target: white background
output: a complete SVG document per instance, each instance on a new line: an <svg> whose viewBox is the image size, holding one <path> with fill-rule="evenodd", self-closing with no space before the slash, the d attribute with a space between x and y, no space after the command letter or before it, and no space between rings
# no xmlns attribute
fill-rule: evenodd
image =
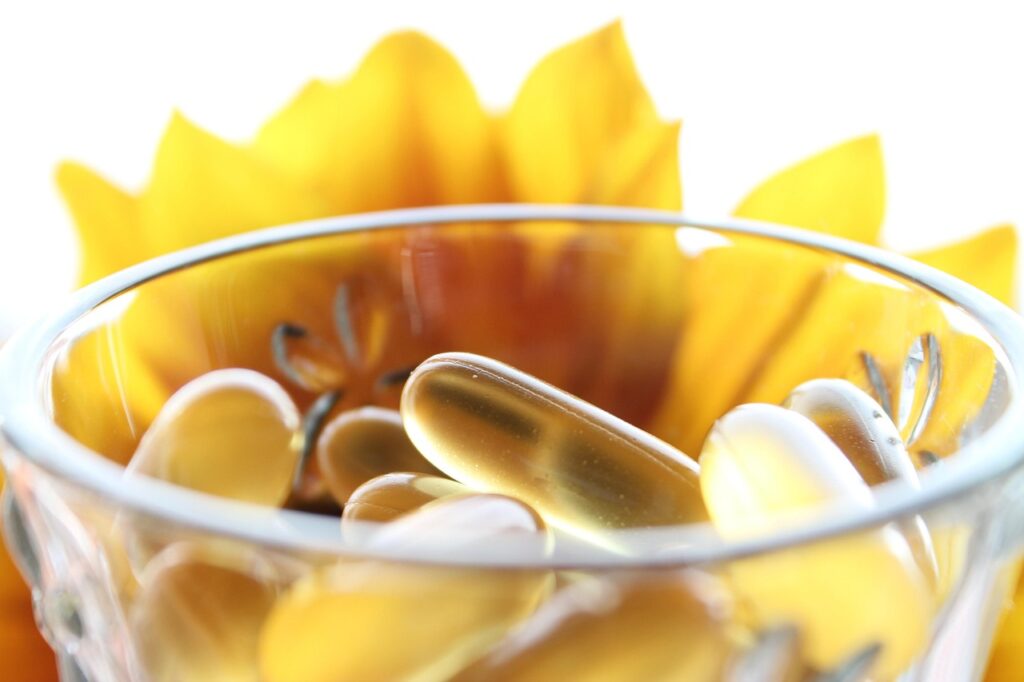
<svg viewBox="0 0 1024 682"><path fill-rule="evenodd" d="M75 268L75 246L67 217L52 185L52 168L62 157L84 161L129 189L144 184L157 140L174 106L208 129L231 139L244 140L310 77L341 78L381 35L399 28L422 28L448 46L463 63L489 106L507 105L531 65L547 51L620 15L641 70L664 115L684 119L681 147L687 212L704 217L727 214L750 188L776 170L825 147L865 132L881 132L888 165L889 194L886 239L897 248L936 244L1003 221L1024 226L1024 22L1016 2L845 2L555 2L283 2L278 4L195 2L4 2L0 8L0 335L55 302L72 286Z"/></svg>

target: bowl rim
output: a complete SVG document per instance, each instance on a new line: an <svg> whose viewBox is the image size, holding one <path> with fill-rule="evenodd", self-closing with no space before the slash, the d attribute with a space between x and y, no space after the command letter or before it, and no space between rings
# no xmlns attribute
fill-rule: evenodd
<svg viewBox="0 0 1024 682"><path fill-rule="evenodd" d="M644 567L725 561L874 527L967 495L1024 464L1024 431L1015 427L1024 421L1024 398L1018 388L1024 380L1024 319L993 297L947 274L893 252L817 232L763 222L732 218L702 221L679 212L623 207L581 205L475 204L404 209L331 217L251 231L163 255L110 275L73 293L65 304L16 333L0 351L0 431L7 444L4 466L15 466L19 455L51 474L98 495L121 508L190 528L285 549L449 565L594 568L615 566ZM50 419L45 409L49 383L45 368L51 348L69 326L98 305L151 280L210 260L302 240L383 229L465 223L503 223L523 221L572 221L684 227L755 236L833 252L916 283L957 305L985 329L1002 352L1011 398L1002 415L960 452L923 472L919 488L896 480L876 488L876 503L872 508L824 507L811 523L793 524L756 537L676 545L673 549L656 552L600 552L551 556L524 545L521 552L461 552L375 548L344 541L338 530L337 520L289 510L277 510L219 498L146 477L134 477L129 485L124 481L123 468L74 440ZM670 527L647 534L661 542L683 527Z"/></svg>

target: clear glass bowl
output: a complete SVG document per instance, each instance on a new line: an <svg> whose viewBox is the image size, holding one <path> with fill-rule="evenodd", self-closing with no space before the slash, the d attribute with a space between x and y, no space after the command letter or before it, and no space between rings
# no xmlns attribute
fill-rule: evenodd
<svg viewBox="0 0 1024 682"><path fill-rule="evenodd" d="M83 289L62 309L9 341L0 360L6 540L34 592L39 622L70 680L220 680L447 679L496 646L517 626L530 635L568 603L596 618L627 602L622 585L640 585L656 597L608 637L560 644L577 680L598 673L616 679L645 679L774 679L770 661L849 621L902 622L901 602L869 568L829 565L861 563L855 544L924 519L937 556L926 622L912 643L855 638L830 659L832 672L874 666L873 679L968 681L980 675L1001 604L1015 579L1022 507L1024 326L1009 309L955 279L889 252L784 227L738 221L700 222L672 213L608 207L503 205L416 209L324 220L249 233L155 259ZM609 531L605 547L560 538L553 544L528 539L472 542L439 528L415 542L374 544L375 525L343 536L337 519L317 513L269 509L213 497L144 477L125 478L123 466L166 396L188 381L215 368L253 368L280 381L304 411L323 393L280 359L293 356L344 392L335 411L366 404L397 407L402 371L438 351L469 351L503 360L618 415L696 457L713 421L738 403L780 401L807 378L840 377L859 385L892 415L920 472L920 486L893 481L875 487L872 507L823 506L756 535L726 541L702 524ZM733 606L720 633L729 652L715 661L685 663L695 650L681 644L667 660L640 646L644 622L664 633L655 604L682 582L702 600ZM769 581L769 594L809 594L821 614L814 626L764 616L742 586L746 575ZM302 602L318 589L345 593L338 601ZM652 668L610 667L649 655ZM264 618L285 601L296 611ZM274 337L283 322L303 332ZM335 329L338 305L344 306L345 329Z"/></svg>

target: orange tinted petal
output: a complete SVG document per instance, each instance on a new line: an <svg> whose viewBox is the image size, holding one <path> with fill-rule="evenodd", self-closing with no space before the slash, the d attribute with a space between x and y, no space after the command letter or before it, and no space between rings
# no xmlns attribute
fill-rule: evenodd
<svg viewBox="0 0 1024 682"><path fill-rule="evenodd" d="M1008 224L990 229L960 242L911 255L917 260L953 275L979 288L1011 306L1015 299L1015 284L1014 279L1017 256L1018 243L1015 229Z"/></svg>
<svg viewBox="0 0 1024 682"><path fill-rule="evenodd" d="M334 212L349 212L422 205L492 201L505 198L492 122L481 107L472 84L453 56L430 38L415 32L402 32L385 38L369 53L351 79L336 85L313 82L261 130L253 146L256 153L300 182L315 189L328 200Z"/></svg>
<svg viewBox="0 0 1024 682"><path fill-rule="evenodd" d="M682 191L679 173L678 142L680 123L656 123L636 128L625 135L623 139L612 147L581 198L583 203L635 206L671 210L678 210L682 205Z"/></svg>
<svg viewBox="0 0 1024 682"><path fill-rule="evenodd" d="M885 199L884 173L880 141L876 135L868 135L839 145L786 169L759 186L744 199L735 212L736 216L801 227L867 243L877 244L883 219Z"/></svg>
<svg viewBox="0 0 1024 682"><path fill-rule="evenodd" d="M8 555L5 548L0 547L0 658L3 662L3 669L12 675L17 674L17 679L27 682L56 682L58 678L53 653L36 628L30 592ZM0 485L3 485L3 476L0 472Z"/></svg>
<svg viewBox="0 0 1024 682"><path fill-rule="evenodd" d="M133 197L111 184L89 169L74 162L64 162L57 167L56 180L59 189L70 211L78 231L81 263L79 283L86 284L144 259L148 253L139 225L137 202Z"/></svg>
<svg viewBox="0 0 1024 682"><path fill-rule="evenodd" d="M504 132L510 182L515 201L566 202L579 200L613 148L636 127L653 123L656 119L653 104L637 73L620 24L616 23L557 50L540 62L526 80L506 118Z"/></svg>

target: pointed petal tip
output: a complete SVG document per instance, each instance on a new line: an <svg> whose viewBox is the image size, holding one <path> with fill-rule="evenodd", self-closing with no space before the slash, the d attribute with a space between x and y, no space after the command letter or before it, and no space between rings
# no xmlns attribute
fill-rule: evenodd
<svg viewBox="0 0 1024 682"><path fill-rule="evenodd" d="M415 64L433 55L439 55L454 60L452 53L441 43L426 33L416 30L408 29L391 33L378 41L368 52L364 58L363 63L372 62L383 57L389 57L404 56Z"/></svg>
<svg viewBox="0 0 1024 682"><path fill-rule="evenodd" d="M60 160L53 170L53 179L59 190L64 194L67 190L68 186L74 183L76 179L91 172L87 167L77 161L69 160Z"/></svg>
<svg viewBox="0 0 1024 682"><path fill-rule="evenodd" d="M884 216L885 198L885 176L880 137L876 134L867 134L837 144L787 167L764 181L744 198L734 212L737 216L779 223L819 231L870 244L878 243Z"/></svg>
<svg viewBox="0 0 1024 682"><path fill-rule="evenodd" d="M952 243L936 247L928 250L910 254L914 258L959 278L986 292L1012 307L1016 302L1016 266L1018 259L1018 236L1015 227L1009 224L1001 224Z"/></svg>

